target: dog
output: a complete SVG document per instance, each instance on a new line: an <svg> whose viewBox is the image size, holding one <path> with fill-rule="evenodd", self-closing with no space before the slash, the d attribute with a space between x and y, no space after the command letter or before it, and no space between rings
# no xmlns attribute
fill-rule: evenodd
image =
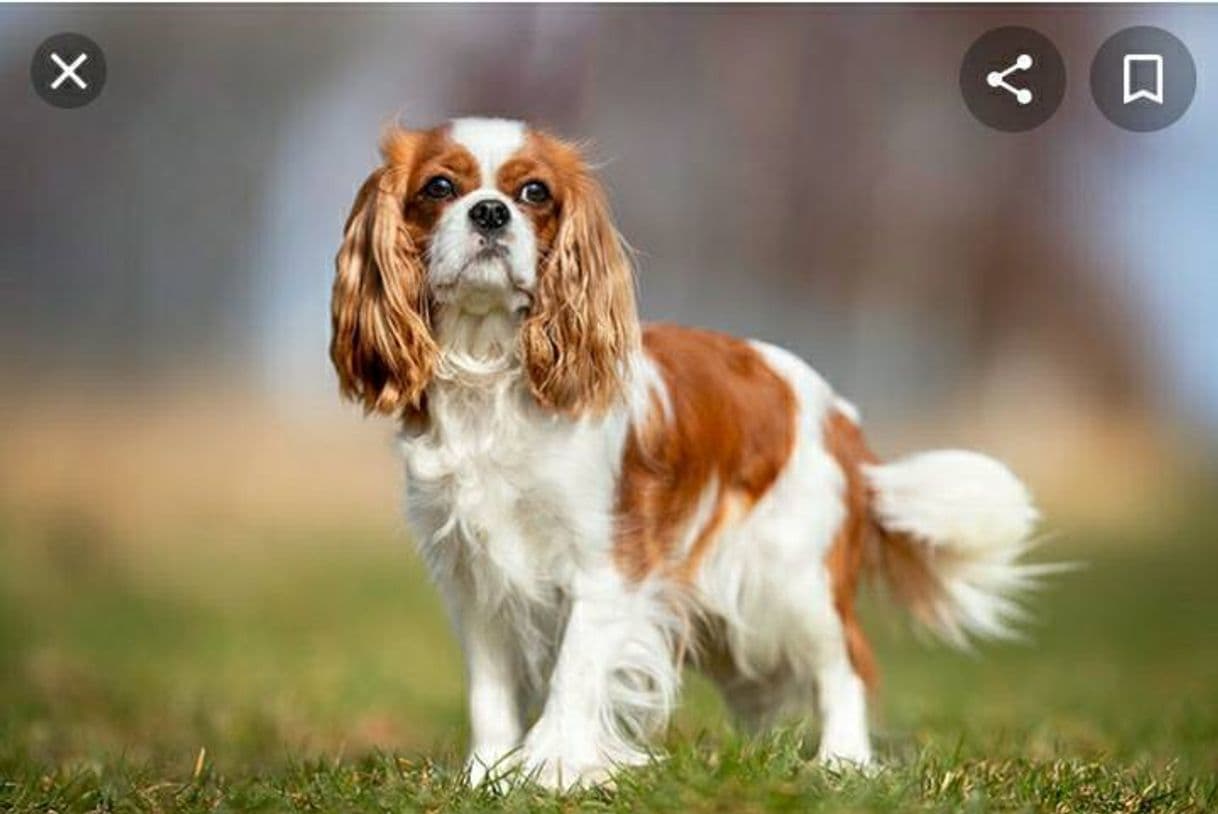
<svg viewBox="0 0 1218 814"><path fill-rule="evenodd" d="M950 642L1007 634L1018 607L1013 600L1038 569L1021 561L1038 516L1026 488L1001 462L974 452L940 449L882 463L866 446L857 410L796 355L769 344L671 324L640 325L630 255L614 224L605 193L578 147L519 121L465 117L428 130L389 129L382 142L383 163L363 182L346 223L333 287L331 356L345 397L400 422L408 524L454 624L465 657L471 735L467 778L476 785L508 766L555 790L606 782L618 768L646 762L648 738L663 727L674 707L686 661L715 681L733 712L750 727L814 712L822 727L817 758L830 764L865 767L872 763L866 708L876 664L853 607L861 577L877 572L918 620Z"/></svg>

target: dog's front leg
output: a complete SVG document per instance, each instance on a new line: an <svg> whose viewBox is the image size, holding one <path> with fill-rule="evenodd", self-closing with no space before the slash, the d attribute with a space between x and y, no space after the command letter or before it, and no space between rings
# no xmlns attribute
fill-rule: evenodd
<svg viewBox="0 0 1218 814"><path fill-rule="evenodd" d="M460 621L462 643L466 662L471 736L471 745L467 768L470 784L476 785L507 768L505 757L519 746L523 734L520 665L506 621L482 609L462 615Z"/></svg>
<svg viewBox="0 0 1218 814"><path fill-rule="evenodd" d="M605 781L615 766L645 762L647 756L634 739L665 720L677 687L678 675L662 614L654 598L642 589L625 583L615 569L609 568L575 578L569 614L541 716L525 738L522 753L523 768L538 784L557 789Z"/></svg>

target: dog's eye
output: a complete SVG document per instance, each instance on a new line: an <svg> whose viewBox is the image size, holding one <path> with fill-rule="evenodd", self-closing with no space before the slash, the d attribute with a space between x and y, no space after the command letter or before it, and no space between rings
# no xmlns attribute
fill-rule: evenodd
<svg viewBox="0 0 1218 814"><path fill-rule="evenodd" d="M525 183L520 189L518 196L520 201L531 204L540 204L548 201L551 197L550 191L546 185L540 181L533 180Z"/></svg>
<svg viewBox="0 0 1218 814"><path fill-rule="evenodd" d="M427 181L423 188L423 195L434 200L440 200L452 197L456 194L456 189L452 181L446 177L442 176L436 176Z"/></svg>

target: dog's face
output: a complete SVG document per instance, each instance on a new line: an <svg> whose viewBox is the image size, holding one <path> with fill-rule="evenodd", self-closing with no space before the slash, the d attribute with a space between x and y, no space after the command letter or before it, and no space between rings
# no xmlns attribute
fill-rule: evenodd
<svg viewBox="0 0 1218 814"><path fill-rule="evenodd" d="M600 187L577 149L551 136L505 120L465 119L426 131L392 130L381 145L384 162L363 184L349 218L338 259L332 309L334 331L330 350L344 392L372 410L389 413L423 410L423 396L441 349L432 331L432 316L439 308L474 317L500 311L520 318L519 354L538 404L564 412L601 411L620 396L622 368L638 340L631 269Z"/></svg>
<svg viewBox="0 0 1218 814"><path fill-rule="evenodd" d="M545 149L535 144L529 156L517 155L527 142L524 127L516 122L492 121L472 125L462 122L418 136L394 136L416 144L390 143L390 158L400 168L412 163L404 201L404 222L425 257L428 290L433 302L477 314L498 310L518 311L530 303L537 283L538 236L545 233L552 242L556 209L553 196L554 174L544 159Z"/></svg>

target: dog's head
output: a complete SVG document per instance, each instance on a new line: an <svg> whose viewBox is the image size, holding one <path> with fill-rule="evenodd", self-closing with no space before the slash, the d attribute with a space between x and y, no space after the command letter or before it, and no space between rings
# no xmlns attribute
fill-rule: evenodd
<svg viewBox="0 0 1218 814"><path fill-rule="evenodd" d="M519 319L517 352L535 398L542 406L565 413L600 412L619 398L628 354L639 342L632 271L623 243L612 222L603 191L576 147L515 121L462 118L427 131L391 130L382 142L383 162L362 185L346 225L333 292L331 355L344 393L374 412L405 413L419 410L441 353L431 320L440 309L473 316L502 311Z"/></svg>

